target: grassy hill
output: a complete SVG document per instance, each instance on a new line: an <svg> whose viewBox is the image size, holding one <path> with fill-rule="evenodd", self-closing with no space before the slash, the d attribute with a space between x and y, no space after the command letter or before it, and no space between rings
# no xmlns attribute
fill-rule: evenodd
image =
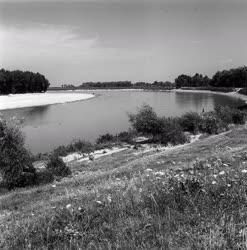
<svg viewBox="0 0 247 250"><path fill-rule="evenodd" d="M7 249L247 249L247 194L247 125L236 128L229 132L205 138L191 144L155 152L143 152L139 149L129 149L125 151L101 158L89 163L74 163L70 166L72 171L72 176L47 185L13 191L9 193L0 195L0 249Z"/></svg>

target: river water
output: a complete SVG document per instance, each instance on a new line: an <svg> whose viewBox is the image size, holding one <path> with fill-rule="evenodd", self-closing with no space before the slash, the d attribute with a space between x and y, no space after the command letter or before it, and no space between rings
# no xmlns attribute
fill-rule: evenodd
<svg viewBox="0 0 247 250"><path fill-rule="evenodd" d="M85 139L93 142L99 135L109 132L114 134L129 129L128 112L136 112L138 107L144 104L150 104L159 115L172 116L178 116L189 111L195 111L200 112L204 109L205 111L212 110L217 104L222 105L237 106L244 103L239 99L223 95L211 93L171 92L130 91L122 91L118 90L108 91L94 90L92 91L83 91L97 94L95 98L72 103L43 106L2 111L3 114L8 117L15 116L23 121L22 125L22 129L25 134L27 147L34 153L43 152L47 152L60 145L64 145L69 143L74 139Z"/></svg>

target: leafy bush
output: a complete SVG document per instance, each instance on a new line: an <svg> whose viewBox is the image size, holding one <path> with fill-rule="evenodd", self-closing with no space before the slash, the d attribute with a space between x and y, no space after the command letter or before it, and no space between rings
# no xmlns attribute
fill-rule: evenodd
<svg viewBox="0 0 247 250"><path fill-rule="evenodd" d="M223 130L222 122L215 114L216 113L212 111L210 112L204 113L202 116L202 122L200 127L200 131L204 133L213 134L217 134Z"/></svg>
<svg viewBox="0 0 247 250"><path fill-rule="evenodd" d="M122 132L118 134L117 135L117 139L122 142L125 142L131 144L133 143L133 139L135 135L134 131L126 131Z"/></svg>
<svg viewBox="0 0 247 250"><path fill-rule="evenodd" d="M54 154L50 157L50 159L47 165L47 170L49 170L53 175L58 176L64 177L70 175L71 173L71 171L69 167L67 166L66 165L58 155Z"/></svg>
<svg viewBox="0 0 247 250"><path fill-rule="evenodd" d="M150 135L154 136L160 134L162 129L162 123L155 112L154 112L153 108L148 105L143 105L136 114L129 114L129 120L132 126L137 132L142 134L145 135Z"/></svg>
<svg viewBox="0 0 247 250"><path fill-rule="evenodd" d="M237 109L226 106L227 107L221 106L216 106L215 109L215 114L223 123L226 128L230 123L237 124L244 124L245 122L246 115L244 112Z"/></svg>
<svg viewBox="0 0 247 250"><path fill-rule="evenodd" d="M97 144L102 144L111 142L115 142L116 141L116 137L113 135L108 133L100 136L99 137L96 141Z"/></svg>
<svg viewBox="0 0 247 250"><path fill-rule="evenodd" d="M31 157L29 153L24 146L24 139L23 135L17 125L14 126L9 124L10 123L4 120L0 120L0 172L2 176L4 184L9 188L18 187L23 187L27 185L31 185L34 184L36 175L35 170L32 164Z"/></svg>
<svg viewBox="0 0 247 250"><path fill-rule="evenodd" d="M37 172L36 180L36 184L40 185L41 184L45 184L50 183L54 181L54 176L50 170L46 169L42 170L39 170L41 171Z"/></svg>
<svg viewBox="0 0 247 250"><path fill-rule="evenodd" d="M233 113L232 114L232 120L234 124L244 124L246 120L246 113L242 111L235 109Z"/></svg>
<svg viewBox="0 0 247 250"><path fill-rule="evenodd" d="M74 152L89 153L93 151L94 151L94 146L89 142L81 140L74 140L73 142L66 146L60 146L55 149L54 148L53 154L59 156L65 156L69 154L70 153Z"/></svg>
<svg viewBox="0 0 247 250"><path fill-rule="evenodd" d="M179 118L179 122L184 131L186 131L195 134L199 132L199 130L202 120L201 116L198 113L194 112L188 112L181 116L183 117Z"/></svg>
<svg viewBox="0 0 247 250"><path fill-rule="evenodd" d="M187 142L187 138L184 133L182 128L179 123L179 120L176 118L162 118L161 121L162 126L162 130L160 134L156 136L156 140L161 143L166 145L169 143L174 144L172 145L182 144L186 142Z"/></svg>

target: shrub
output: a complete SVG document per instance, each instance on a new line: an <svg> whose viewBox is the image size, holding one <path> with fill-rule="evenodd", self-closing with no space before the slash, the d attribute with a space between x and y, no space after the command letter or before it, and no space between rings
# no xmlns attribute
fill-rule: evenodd
<svg viewBox="0 0 247 250"><path fill-rule="evenodd" d="M102 144L111 142L115 142L116 141L116 137L113 135L108 133L106 134L98 136L100 137L96 140L96 144Z"/></svg>
<svg viewBox="0 0 247 250"><path fill-rule="evenodd" d="M81 140L74 140L73 142L66 146L60 146L53 150L53 154L59 156L65 156L69 154L70 153L74 152L89 153L93 151L94 151L94 146L89 142Z"/></svg>
<svg viewBox="0 0 247 250"><path fill-rule="evenodd" d="M23 135L17 125L14 126L9 124L9 122L0 119L0 172L2 176L4 184L9 188L18 187L23 187L27 185L31 185L34 184L36 175L35 170L32 164L31 157L29 153L24 146L24 139Z"/></svg>
<svg viewBox="0 0 247 250"><path fill-rule="evenodd" d="M160 121L162 125L162 130L160 134L156 135L155 139L156 141L166 145L169 143L174 144L172 145L182 144L186 142L187 142L187 138L184 133L182 128L179 123L179 119L175 118L161 118Z"/></svg>
<svg viewBox="0 0 247 250"><path fill-rule="evenodd" d="M47 165L47 170L49 170L53 175L58 176L64 177L70 175L71 173L71 171L69 167L67 166L66 165L58 155L54 155L54 153L50 158L50 159Z"/></svg>
<svg viewBox="0 0 247 250"><path fill-rule="evenodd" d="M216 113L212 111L210 112L204 113L202 116L202 122L200 127L200 131L204 133L212 134L216 134L220 132L221 132L223 126L222 125L221 126L222 122L215 114Z"/></svg>
<svg viewBox="0 0 247 250"><path fill-rule="evenodd" d="M245 119L246 115L244 112L237 109L226 106L227 107L220 106L216 106L215 109L215 113L218 118L222 121L225 127L232 123L237 124L243 124L245 123Z"/></svg>
<svg viewBox="0 0 247 250"><path fill-rule="evenodd" d="M68 151L73 152L80 151L78 152L85 153L89 153L93 151L94 149L93 145L90 142L82 140L74 140L68 147Z"/></svg>
<svg viewBox="0 0 247 250"><path fill-rule="evenodd" d="M244 124L246 120L246 113L242 111L235 109L232 115L232 120L234 124Z"/></svg>
<svg viewBox="0 0 247 250"><path fill-rule="evenodd" d="M122 132L118 134L117 135L117 139L122 142L125 142L131 144L133 143L133 139L135 135L136 134L132 131L125 131L123 132Z"/></svg>
<svg viewBox="0 0 247 250"><path fill-rule="evenodd" d="M202 121L202 119L200 115L198 113L194 112L189 112L182 115L182 116L179 120L179 122L183 130L191 133L195 134L199 132L199 128Z"/></svg>
<svg viewBox="0 0 247 250"><path fill-rule="evenodd" d="M39 170L41 171L37 172L36 180L36 184L40 185L41 184L45 184L50 183L54 181L54 176L51 171L47 169L42 169L44 170Z"/></svg>
<svg viewBox="0 0 247 250"><path fill-rule="evenodd" d="M154 136L160 134L162 129L161 130L162 124L156 113L154 111L149 105L143 105L136 114L129 114L129 120L132 126L137 132L142 134L145 135L150 135Z"/></svg>

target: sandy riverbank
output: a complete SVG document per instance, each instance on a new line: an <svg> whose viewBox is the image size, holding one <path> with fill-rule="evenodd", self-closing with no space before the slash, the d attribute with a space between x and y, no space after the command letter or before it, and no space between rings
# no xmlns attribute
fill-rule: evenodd
<svg viewBox="0 0 247 250"><path fill-rule="evenodd" d="M0 96L0 110L12 109L28 107L41 106L49 105L54 104L58 104L72 102L89 99L94 97L94 95L89 93L53 93L49 92L51 93L38 93L18 94L12 95L14 94Z"/></svg>
<svg viewBox="0 0 247 250"><path fill-rule="evenodd" d="M245 95L239 94L238 91L230 92L222 92L206 90L192 90L192 89L190 90L178 89L174 89L170 91L175 92L192 93L208 93L213 94L224 95L232 97L238 98L246 102L247 104L247 96Z"/></svg>

